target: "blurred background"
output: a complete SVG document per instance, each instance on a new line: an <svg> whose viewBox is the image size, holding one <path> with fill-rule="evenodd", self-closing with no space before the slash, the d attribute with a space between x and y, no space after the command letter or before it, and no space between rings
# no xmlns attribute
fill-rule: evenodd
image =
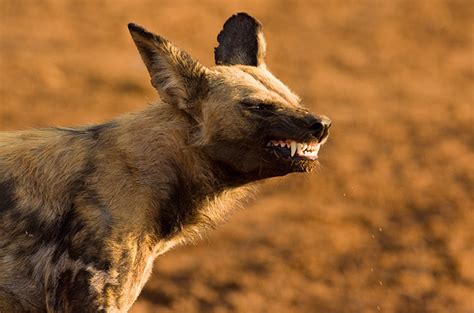
<svg viewBox="0 0 474 313"><path fill-rule="evenodd" d="M54 125L77 125L101 122L122 113L143 108L157 97L125 25L132 20L169 39L208 66L212 65L216 37L226 19L235 12L246 11L263 22L268 45L267 63L271 71L304 99L304 104L314 112L327 115L333 120L332 133L321 153L321 168L312 175L291 175L263 183L256 198L243 210L236 212L228 222L196 245L177 248L157 259L152 277L131 311L135 313L164 312L338 312L474 312L474 193L473 70L474 2L469 0L379 1L211 1L52 1L0 0L0 131Z"/></svg>

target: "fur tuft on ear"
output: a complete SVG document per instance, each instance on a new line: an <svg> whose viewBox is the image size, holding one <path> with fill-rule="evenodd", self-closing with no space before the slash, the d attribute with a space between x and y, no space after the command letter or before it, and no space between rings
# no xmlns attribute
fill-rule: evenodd
<svg viewBox="0 0 474 313"><path fill-rule="evenodd" d="M206 74L207 68L200 64L184 51L175 46L169 41L162 37L152 33L140 26L133 23L129 23L128 28L142 58L150 75L152 84L158 92L163 101L176 105L180 108L196 115L197 108L195 108L196 103L203 98L208 89Z"/></svg>
<svg viewBox="0 0 474 313"><path fill-rule="evenodd" d="M215 49L215 63L218 65L235 65L264 66L264 59L266 51L266 44L262 30L262 24L256 19L246 13L241 12L230 17L225 23L222 30L219 34L217 38L219 45Z"/></svg>

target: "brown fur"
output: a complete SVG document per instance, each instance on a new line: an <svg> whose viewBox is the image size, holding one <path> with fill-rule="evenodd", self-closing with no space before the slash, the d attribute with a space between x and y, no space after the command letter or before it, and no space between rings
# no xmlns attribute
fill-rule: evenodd
<svg viewBox="0 0 474 313"><path fill-rule="evenodd" d="M205 228L213 227L252 190L249 183L270 177L311 170L316 161L285 158L275 150L264 145L271 139L292 139L304 142L314 140L324 141L327 136L328 120L322 117L315 117L300 105L300 99L266 69L264 61L265 45L260 23L246 14L238 14L229 19L219 37L219 46L216 50L216 67L206 68L166 40L131 23L129 28L161 99L144 111L123 116L101 125L77 128L60 128L0 133L0 312L126 312L132 305L150 274L154 258L173 246L200 236Z"/></svg>

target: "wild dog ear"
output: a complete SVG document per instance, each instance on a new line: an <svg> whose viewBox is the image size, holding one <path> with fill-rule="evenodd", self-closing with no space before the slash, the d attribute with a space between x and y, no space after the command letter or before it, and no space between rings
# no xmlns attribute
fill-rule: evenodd
<svg viewBox="0 0 474 313"><path fill-rule="evenodd" d="M129 23L128 28L141 56L147 68L151 78L151 82L163 100L168 103L174 104L185 110L189 113L196 113L194 106L205 94L207 90L206 68L184 51L175 46L169 41L161 37L146 30L142 27L133 23Z"/></svg>
<svg viewBox="0 0 474 313"><path fill-rule="evenodd" d="M222 30L217 37L219 44L215 49L215 63L218 65L241 65L260 66L264 65L264 59L266 51L266 44L262 29L262 24L257 20L246 13L241 12L230 17L225 23Z"/></svg>

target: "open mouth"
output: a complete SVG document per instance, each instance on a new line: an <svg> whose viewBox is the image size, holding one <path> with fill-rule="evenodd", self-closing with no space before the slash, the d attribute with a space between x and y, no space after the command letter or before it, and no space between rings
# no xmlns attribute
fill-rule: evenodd
<svg viewBox="0 0 474 313"><path fill-rule="evenodd" d="M293 140L272 140L267 143L267 147L272 147L277 149L283 155L292 159L318 160L318 153L322 144L322 143L316 141L307 143L300 143Z"/></svg>

